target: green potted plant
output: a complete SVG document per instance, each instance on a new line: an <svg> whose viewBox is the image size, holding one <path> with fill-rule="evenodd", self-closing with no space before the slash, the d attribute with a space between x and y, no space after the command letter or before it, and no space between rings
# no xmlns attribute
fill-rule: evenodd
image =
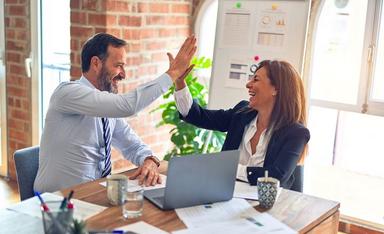
<svg viewBox="0 0 384 234"><path fill-rule="evenodd" d="M168 160L174 156L180 156L195 153L208 153L220 151L225 139L225 133L198 128L181 120L178 113L174 99L173 100L174 87L171 87L162 97L167 101L152 111L162 111L162 120L156 125L157 127L168 124L174 126L171 130L171 140L174 144L174 147L165 155L164 160ZM194 66L193 70L189 73L185 79L191 93L193 99L194 99L203 107L207 107L208 92L207 88L202 84L198 82L198 78L194 74L194 70L210 68L212 64L210 59L203 57L200 58L195 58L191 61Z"/></svg>

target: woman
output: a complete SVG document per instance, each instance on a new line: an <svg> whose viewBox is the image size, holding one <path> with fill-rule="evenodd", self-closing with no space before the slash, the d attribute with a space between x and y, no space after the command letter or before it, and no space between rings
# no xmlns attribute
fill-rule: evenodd
<svg viewBox="0 0 384 234"><path fill-rule="evenodd" d="M306 145L310 138L309 130L305 127L306 121L306 107L304 90L301 78L293 66L286 62L265 60L259 64L254 76L246 85L249 95L249 101L242 101L230 110L206 110L193 101L183 78L177 81L175 96L177 107L183 120L202 128L227 132L227 136L223 146L222 150L229 150L240 149L240 157L237 178L248 182L252 185L257 185L257 177L263 177L266 169L270 176L279 179L282 187L290 189L295 181L294 174L296 166L304 161Z"/></svg>

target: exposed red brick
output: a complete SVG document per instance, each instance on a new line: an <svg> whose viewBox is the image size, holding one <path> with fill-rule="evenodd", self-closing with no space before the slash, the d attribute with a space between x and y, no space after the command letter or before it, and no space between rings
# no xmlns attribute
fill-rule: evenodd
<svg viewBox="0 0 384 234"><path fill-rule="evenodd" d="M108 11L123 12L125 13L130 12L130 9L128 1L109 0L108 0L106 0L106 10Z"/></svg>
<svg viewBox="0 0 384 234"><path fill-rule="evenodd" d="M137 43L131 42L132 43L128 43L127 50L128 53L133 53L140 52L141 45L139 44L141 43Z"/></svg>
<svg viewBox="0 0 384 234"><path fill-rule="evenodd" d="M174 13L189 13L190 11L190 4L186 3L187 4L172 4L171 7L171 12Z"/></svg>
<svg viewBox="0 0 384 234"><path fill-rule="evenodd" d="M71 10L75 10L80 9L80 1L78 0L70 0L70 8Z"/></svg>
<svg viewBox="0 0 384 234"><path fill-rule="evenodd" d="M105 32L115 36L119 38L121 38L121 30L122 29L118 28L107 27L105 31Z"/></svg>
<svg viewBox="0 0 384 234"><path fill-rule="evenodd" d="M8 50L12 50L19 51L23 52L25 48L25 42L19 42L11 40L7 40L6 43L6 49Z"/></svg>
<svg viewBox="0 0 384 234"><path fill-rule="evenodd" d="M122 34L124 39L127 40L139 40L140 38L140 30L136 29L123 29L123 30Z"/></svg>
<svg viewBox="0 0 384 234"><path fill-rule="evenodd" d="M117 16L115 15L107 15L106 18L106 24L109 26L113 26L117 25Z"/></svg>
<svg viewBox="0 0 384 234"><path fill-rule="evenodd" d="M22 18L15 18L13 21L13 25L10 25L16 28L22 28L22 29L27 27L27 23L26 19Z"/></svg>
<svg viewBox="0 0 384 234"><path fill-rule="evenodd" d="M70 49L74 51L78 51L80 50L79 41L74 39L71 39L70 45Z"/></svg>
<svg viewBox="0 0 384 234"><path fill-rule="evenodd" d="M25 67L23 65L19 64L12 64L8 66L8 68L10 73L14 73L16 74L20 73L24 74L25 72Z"/></svg>
<svg viewBox="0 0 384 234"><path fill-rule="evenodd" d="M140 32L140 38L142 39L151 38L155 38L159 36L159 31L158 29L154 29L150 28L152 29L142 29Z"/></svg>
<svg viewBox="0 0 384 234"><path fill-rule="evenodd" d="M22 97L27 98L28 94L27 90L23 89L24 88L20 88L9 86L8 85L7 90L8 95L18 97Z"/></svg>
<svg viewBox="0 0 384 234"><path fill-rule="evenodd" d="M8 13L9 15L20 16L25 16L26 14L26 8L24 6L20 5L12 5L8 6Z"/></svg>
<svg viewBox="0 0 384 234"><path fill-rule="evenodd" d="M72 24L86 24L84 25L88 24L87 17L87 13L83 12L71 11L70 18Z"/></svg>
<svg viewBox="0 0 384 234"><path fill-rule="evenodd" d="M169 11L169 5L171 4L165 3L149 3L149 12L154 13L168 13Z"/></svg>
<svg viewBox="0 0 384 234"><path fill-rule="evenodd" d="M13 139L21 142L25 142L28 141L28 136L26 136L26 134L22 131L17 130L12 128L10 128L9 131L9 135L10 139Z"/></svg>
<svg viewBox="0 0 384 234"><path fill-rule="evenodd" d="M72 78L77 78L81 76L82 72L81 71L81 67L78 66L74 67L76 66L71 66L70 74L71 78L72 76L71 80L73 80Z"/></svg>
<svg viewBox="0 0 384 234"><path fill-rule="evenodd" d="M145 49L148 50L158 50L166 48L167 42L165 41L158 41L154 42L150 42L146 43L146 45Z"/></svg>
<svg viewBox="0 0 384 234"><path fill-rule="evenodd" d="M71 26L70 29L71 36L76 37L88 37L93 34L94 29L90 26Z"/></svg>
<svg viewBox="0 0 384 234"><path fill-rule="evenodd" d="M23 62L21 60L21 54L16 52L7 52L6 54L6 58L7 62L12 62L19 63Z"/></svg>
<svg viewBox="0 0 384 234"><path fill-rule="evenodd" d="M9 39L15 39L15 30L13 29L7 29L5 35L6 38Z"/></svg>
<svg viewBox="0 0 384 234"><path fill-rule="evenodd" d="M100 9L100 0L83 0L81 1L82 5L82 9L85 9L91 11L95 11L99 9Z"/></svg>
<svg viewBox="0 0 384 234"><path fill-rule="evenodd" d="M19 110L13 109L13 111L10 107L10 113L13 118L21 120L30 121L30 117L31 117L29 110Z"/></svg>
<svg viewBox="0 0 384 234"><path fill-rule="evenodd" d="M5 4L7 5L8 4L13 4L17 3L18 0L5 0Z"/></svg>
<svg viewBox="0 0 384 234"><path fill-rule="evenodd" d="M142 18L138 16L120 16L119 19L119 26L132 26L137 27L141 26L142 22L141 21Z"/></svg>
<svg viewBox="0 0 384 234"><path fill-rule="evenodd" d="M16 39L21 40L25 40L27 38L27 34L28 32L24 30L19 30L15 32Z"/></svg>
<svg viewBox="0 0 384 234"><path fill-rule="evenodd" d="M99 25L105 26L106 24L106 15L104 14L93 13L89 13L88 16L88 22L90 25L97 26L101 26Z"/></svg>

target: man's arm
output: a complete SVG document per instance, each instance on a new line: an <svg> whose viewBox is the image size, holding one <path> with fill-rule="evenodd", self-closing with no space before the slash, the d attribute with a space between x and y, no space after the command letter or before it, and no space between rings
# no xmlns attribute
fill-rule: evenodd
<svg viewBox="0 0 384 234"><path fill-rule="evenodd" d="M87 86L78 82L70 82L60 85L55 91L52 97L52 106L61 112L72 114L80 114L94 116L112 117L117 118L130 116L138 112L149 105L155 100L169 89L173 82L179 78L188 70L192 57L196 50L196 38L193 36L187 38L178 53L175 59L168 53L170 61L170 66L166 73L155 80L142 85L130 92L123 94L114 94L97 90Z"/></svg>
<svg viewBox="0 0 384 234"><path fill-rule="evenodd" d="M119 149L126 159L130 160L134 164L139 166L135 173L129 178L132 179L138 178L140 184L145 183L146 186L153 185L157 183L161 183L161 178L159 175L158 166L155 161L151 157L153 154L149 147L139 138L133 130L126 122L124 119L116 119L116 123L112 138L112 145Z"/></svg>

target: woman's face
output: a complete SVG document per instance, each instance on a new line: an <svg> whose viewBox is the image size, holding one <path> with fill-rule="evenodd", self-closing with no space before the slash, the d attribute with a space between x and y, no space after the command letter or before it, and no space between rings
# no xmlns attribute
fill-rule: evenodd
<svg viewBox="0 0 384 234"><path fill-rule="evenodd" d="M256 73L252 79L246 84L246 87L250 96L249 101L249 107L259 111L263 108L272 108L275 102L275 98L277 94L277 90L271 83L270 79L268 78L266 68L262 67L263 68L258 69Z"/></svg>

